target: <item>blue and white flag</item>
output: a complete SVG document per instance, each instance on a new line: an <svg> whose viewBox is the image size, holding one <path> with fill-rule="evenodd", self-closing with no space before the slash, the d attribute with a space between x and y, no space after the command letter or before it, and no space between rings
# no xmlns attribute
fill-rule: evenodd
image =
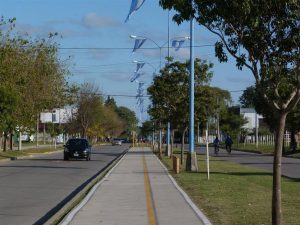
<svg viewBox="0 0 300 225"><path fill-rule="evenodd" d="M132 0L130 10L126 19L125 22L128 22L131 15L135 12L142 6L145 1L146 0Z"/></svg>
<svg viewBox="0 0 300 225"><path fill-rule="evenodd" d="M135 72L133 76L130 80L130 82L134 82L137 78L141 76L141 73L139 73Z"/></svg>
<svg viewBox="0 0 300 225"><path fill-rule="evenodd" d="M144 44L147 39L143 38L139 39L135 39L135 42L134 47L132 52L134 52L138 49Z"/></svg>
<svg viewBox="0 0 300 225"><path fill-rule="evenodd" d="M142 69L145 64L144 62L138 62L137 65L136 71L134 72L138 73L139 70Z"/></svg>
<svg viewBox="0 0 300 225"><path fill-rule="evenodd" d="M140 90L142 90L142 88L144 85L144 83L143 82L139 82L138 85L139 85L138 88Z"/></svg>
<svg viewBox="0 0 300 225"><path fill-rule="evenodd" d="M175 51L178 51L182 46L185 40L173 40L172 43L172 47L175 48Z"/></svg>

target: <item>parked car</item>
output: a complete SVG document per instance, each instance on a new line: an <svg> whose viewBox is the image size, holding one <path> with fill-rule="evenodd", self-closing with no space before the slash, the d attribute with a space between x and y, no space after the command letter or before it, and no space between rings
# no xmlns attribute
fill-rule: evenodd
<svg viewBox="0 0 300 225"><path fill-rule="evenodd" d="M112 141L112 145L117 145L121 146L122 144L122 140L120 139L113 139Z"/></svg>
<svg viewBox="0 0 300 225"><path fill-rule="evenodd" d="M71 140L70 138L64 146L64 160L68 160L71 158L83 158L87 160L88 162L91 158L91 145L89 145L88 140L83 138L72 138Z"/></svg>

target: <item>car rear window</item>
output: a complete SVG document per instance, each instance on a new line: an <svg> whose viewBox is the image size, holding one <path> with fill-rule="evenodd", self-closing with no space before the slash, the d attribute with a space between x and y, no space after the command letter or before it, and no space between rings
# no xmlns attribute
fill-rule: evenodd
<svg viewBox="0 0 300 225"><path fill-rule="evenodd" d="M69 139L66 145L70 147L70 148L79 149L86 148L88 145L87 140L81 139L71 139L70 141Z"/></svg>

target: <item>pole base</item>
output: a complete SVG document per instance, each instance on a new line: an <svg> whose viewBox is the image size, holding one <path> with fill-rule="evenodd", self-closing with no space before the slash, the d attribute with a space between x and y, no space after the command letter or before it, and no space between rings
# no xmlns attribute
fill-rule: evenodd
<svg viewBox="0 0 300 225"><path fill-rule="evenodd" d="M170 145L171 144L167 144L165 150L165 156L171 157L169 156L171 156Z"/></svg>
<svg viewBox="0 0 300 225"><path fill-rule="evenodd" d="M196 152L191 152L193 153L188 152L187 154L186 165L186 171L198 172L196 171L198 171L198 167L197 156Z"/></svg>

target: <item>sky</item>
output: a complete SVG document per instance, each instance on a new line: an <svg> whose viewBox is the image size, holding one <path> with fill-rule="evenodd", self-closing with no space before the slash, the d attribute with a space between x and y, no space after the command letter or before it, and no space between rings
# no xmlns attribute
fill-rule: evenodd
<svg viewBox="0 0 300 225"><path fill-rule="evenodd" d="M1 14L5 19L16 17L16 30L20 33L27 33L33 37L45 37L51 32L57 32L61 36L55 40L59 43L59 55L62 60L70 58L69 67L71 74L68 78L69 83L79 84L86 82L93 83L105 95L113 96L119 106L125 106L136 112L137 116L144 121L148 117L146 112L140 115L135 96L137 94L138 82L130 82L136 67L134 60L147 62L142 70L143 74L138 80L144 83L145 95L147 87L151 84L154 73L159 71L160 63L164 65L167 54L168 28L168 11L164 11L159 5L159 0L146 0L140 9L130 17L129 21L125 23L131 4L131 0L0 0L1 6ZM239 97L245 88L255 83L252 74L246 68L242 71L238 70L233 59L230 58L228 63L219 63L214 53L214 46L206 46L213 45L218 40L216 36L210 33L204 28L195 23L195 56L214 64L211 86L215 86L230 91L234 104L238 104ZM189 36L190 27L188 22L178 25L171 20L175 12L170 10L170 40ZM184 61L189 59L189 43L188 39L178 51L170 48L170 54L175 60ZM133 53L134 40L130 38L130 34L148 38L142 48ZM146 98L143 106L146 110L149 102ZM160 51L157 45L161 47L162 60L160 60Z"/></svg>

